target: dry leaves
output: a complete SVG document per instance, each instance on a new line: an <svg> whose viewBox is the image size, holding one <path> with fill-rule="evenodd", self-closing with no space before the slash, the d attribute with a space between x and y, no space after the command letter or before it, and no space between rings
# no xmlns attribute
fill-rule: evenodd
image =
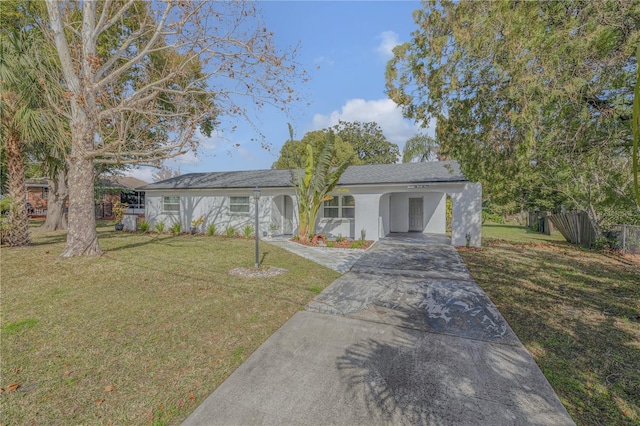
<svg viewBox="0 0 640 426"><path fill-rule="evenodd" d="M111 392L115 390L115 387L112 385L107 385L104 390L106 391L104 392Z"/></svg>
<svg viewBox="0 0 640 426"><path fill-rule="evenodd" d="M6 387L5 390L6 392L10 392L14 391L19 388L20 385L17 383L13 383Z"/></svg>

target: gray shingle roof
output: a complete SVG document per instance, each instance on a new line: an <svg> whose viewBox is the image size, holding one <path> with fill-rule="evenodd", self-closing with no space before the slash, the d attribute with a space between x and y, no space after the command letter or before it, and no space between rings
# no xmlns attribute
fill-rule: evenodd
<svg viewBox="0 0 640 426"><path fill-rule="evenodd" d="M371 184L413 184L443 182L465 182L469 180L461 174L459 164L455 161L417 163L350 166L341 177L339 185L348 186ZM290 170L254 170L246 171L199 173L186 174L137 188L141 190L170 189L197 189L252 188L256 187L265 188L292 187Z"/></svg>

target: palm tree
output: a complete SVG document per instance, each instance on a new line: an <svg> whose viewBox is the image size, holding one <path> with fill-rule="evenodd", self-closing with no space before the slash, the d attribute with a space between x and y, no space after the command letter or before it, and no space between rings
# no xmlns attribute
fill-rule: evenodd
<svg viewBox="0 0 640 426"><path fill-rule="evenodd" d="M295 188L298 205L299 219L298 235L301 241L308 242L311 234L314 230L318 212L324 201L332 200L333 196L327 195L334 189L343 173L351 163L353 156L349 157L336 167L332 167L332 160L334 156L335 133L330 129L325 135L325 143L321 145L319 153L315 155L313 147L309 142L306 146L305 168L297 171L297 178ZM289 126L291 138L293 141L293 132L291 126Z"/></svg>
<svg viewBox="0 0 640 426"><path fill-rule="evenodd" d="M51 111L47 109L47 104L38 81L37 69L34 65L33 58L39 56L35 54L36 44L32 32L20 33L16 31L9 33L3 31L0 35L0 94L0 134L3 144L2 148L7 167L9 195L15 201L10 213L10 228L9 242L11 246L22 246L30 243L26 204L25 169L24 157L26 148L33 144L49 140L57 131Z"/></svg>
<svg viewBox="0 0 640 426"><path fill-rule="evenodd" d="M439 151L439 147L435 139L425 134L417 134L409 139L406 143L403 149L403 155L402 162L407 163L415 161L420 162L443 160L442 156Z"/></svg>

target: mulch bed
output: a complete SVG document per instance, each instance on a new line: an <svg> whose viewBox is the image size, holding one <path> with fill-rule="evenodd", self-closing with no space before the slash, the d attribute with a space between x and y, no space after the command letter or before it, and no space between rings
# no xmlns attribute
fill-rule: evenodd
<svg viewBox="0 0 640 426"><path fill-rule="evenodd" d="M313 247L343 249L358 249L365 250L371 246L375 242L371 240L366 240L362 243L360 240L356 241L350 240L345 240L341 242L332 241L328 241L326 245L322 243L314 243L310 241L308 242L304 242L294 239L289 240L304 246ZM352 243L357 243L360 245L357 247L352 247Z"/></svg>

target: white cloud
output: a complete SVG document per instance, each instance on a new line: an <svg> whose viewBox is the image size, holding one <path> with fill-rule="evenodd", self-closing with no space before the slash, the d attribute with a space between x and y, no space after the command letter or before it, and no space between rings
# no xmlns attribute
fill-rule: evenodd
<svg viewBox="0 0 640 426"><path fill-rule="evenodd" d="M157 169L148 167L141 167L134 169L127 170L124 175L137 178L149 183L153 182L153 175Z"/></svg>
<svg viewBox="0 0 640 426"><path fill-rule="evenodd" d="M385 31L378 35L377 39L382 39L376 50L385 60L393 57L393 48L399 44L400 44L399 35L393 31Z"/></svg>
<svg viewBox="0 0 640 426"><path fill-rule="evenodd" d="M313 118L312 130L318 130L330 127L336 125L340 120L345 121L376 122L381 128L388 141L398 144L401 148L408 139L421 131L432 134L435 126L435 122L431 123L428 129L421 129L402 116L401 110L391 99L384 99L367 101L362 99L350 99L342 106L340 111L334 111L327 115L315 114Z"/></svg>
<svg viewBox="0 0 640 426"><path fill-rule="evenodd" d="M334 65L335 62L331 59L324 56L317 56L319 57L315 57L313 61L317 64L319 65L323 64L330 65L328 66Z"/></svg>

